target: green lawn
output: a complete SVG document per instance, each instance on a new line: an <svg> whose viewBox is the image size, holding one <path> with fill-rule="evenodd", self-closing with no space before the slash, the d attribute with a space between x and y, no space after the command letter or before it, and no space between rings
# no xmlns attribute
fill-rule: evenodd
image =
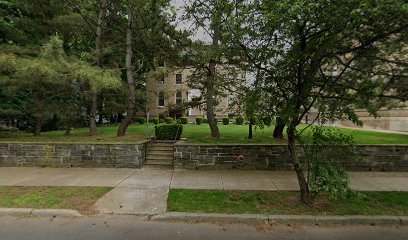
<svg viewBox="0 0 408 240"><path fill-rule="evenodd" d="M233 191L211 190L197 190L171 189L169 193L167 211L184 212L218 213L239 214L264 214L287 215L298 215L302 214L311 215L408 215L408 192L364 192L365 196L348 200L336 201L331 201L324 197L317 199L314 207L308 207L300 203L298 199L298 192L290 191Z"/></svg>
<svg viewBox="0 0 408 240"><path fill-rule="evenodd" d="M64 136L64 131L42 132L40 137L33 137L30 133L0 134L0 141L7 142L17 141L18 142L138 142L143 140L145 135L146 126L136 123L129 126L126 137L116 137L117 126L107 126L98 128L98 136L95 137L89 136L89 128L74 129L71 136L67 137ZM267 144L276 143L285 143L284 139L282 141L271 138L274 127L272 126L261 129L255 127L254 135L252 140L247 139L248 131L248 126L244 125L234 125L236 124L225 125L219 124L221 138L218 140L211 138L208 124L199 125L193 124L184 125L183 137L187 138L189 143L221 143L258 144L263 143ZM354 134L356 141L361 144L408 144L408 135L385 133L372 132L368 131L347 129L342 129L343 133ZM154 126L150 124L150 128ZM303 128L303 125L298 128ZM309 127L306 132L310 130Z"/></svg>
<svg viewBox="0 0 408 240"><path fill-rule="evenodd" d="M56 209L74 209L84 214L93 213L92 205L101 197L113 188L107 187L42 187L0 186L0 207L9 208L15 208Z"/></svg>

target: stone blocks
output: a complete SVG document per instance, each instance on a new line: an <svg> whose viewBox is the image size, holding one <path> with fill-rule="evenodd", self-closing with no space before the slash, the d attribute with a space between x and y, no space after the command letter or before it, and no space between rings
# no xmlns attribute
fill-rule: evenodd
<svg viewBox="0 0 408 240"><path fill-rule="evenodd" d="M246 169L269 170L292 170L293 166L289 154L287 146L282 144L276 145L255 145L251 144L245 145L228 144L222 145L177 144L174 146L175 168L186 169ZM360 155L359 159L344 159L341 165L351 171L408 171L408 145L359 145ZM304 160L304 152L299 152L300 158Z"/></svg>
<svg viewBox="0 0 408 240"><path fill-rule="evenodd" d="M119 168L139 168L144 160L145 156L145 143L135 144L104 144L82 143L0 143L0 167L7 166L24 166L55 167L99 167L110 168L114 167Z"/></svg>

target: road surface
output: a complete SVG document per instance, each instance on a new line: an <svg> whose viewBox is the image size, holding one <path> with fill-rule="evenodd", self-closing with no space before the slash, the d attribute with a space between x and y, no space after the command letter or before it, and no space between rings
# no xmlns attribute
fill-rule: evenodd
<svg viewBox="0 0 408 240"><path fill-rule="evenodd" d="M66 240L95 239L102 240L107 239L111 240L120 239L203 239L221 239L225 240L254 239L328 239L334 240L339 239L346 239L350 240L355 239L387 239L391 240L396 239L408 239L408 226L310 226L294 225L296 226L262 224L250 225L211 223L156 222L146 220L141 217L129 216L111 216L83 217L70 219L64 218L31 218L0 217L0 239L11 240L23 239L54 240Z"/></svg>

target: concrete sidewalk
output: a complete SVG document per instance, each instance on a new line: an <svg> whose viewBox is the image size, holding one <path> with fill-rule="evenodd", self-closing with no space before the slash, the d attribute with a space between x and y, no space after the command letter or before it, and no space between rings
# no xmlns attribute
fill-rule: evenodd
<svg viewBox="0 0 408 240"><path fill-rule="evenodd" d="M101 198L96 204L97 209L102 213L109 214L158 214L166 212L166 206L168 191L172 188L199 189L244 190L263 190L267 191L286 190L298 190L297 178L294 172L282 171L220 171L173 170L152 168L132 169L70 168L65 169L59 168L11 168L0 168L0 186L103 186L114 187L114 189ZM350 172L351 185L354 189L362 191L408 191L408 172Z"/></svg>
<svg viewBox="0 0 408 240"><path fill-rule="evenodd" d="M222 171L174 170L151 168L146 167L141 169L114 169L92 168L53 168L5 167L0 169L0 186L104 186L124 188L143 189L167 189L171 188L204 189L245 190L298 190L298 185L295 173L290 171L230 171L226 170ZM357 190L364 191L408 191L408 172L349 172L352 187Z"/></svg>

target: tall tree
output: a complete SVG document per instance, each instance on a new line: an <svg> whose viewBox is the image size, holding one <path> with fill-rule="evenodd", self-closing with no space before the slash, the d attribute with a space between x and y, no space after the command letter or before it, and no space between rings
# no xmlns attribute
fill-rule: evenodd
<svg viewBox="0 0 408 240"><path fill-rule="evenodd" d="M132 49L132 42L133 20L133 9L132 3L128 0L128 12L127 16L128 20L127 24L126 45L126 77L128 85L128 99L127 114L125 118L120 125L118 131L118 136L124 136L128 126L131 122L133 118L134 109L136 100L135 95L135 86L133 76L132 58L133 54Z"/></svg>
<svg viewBox="0 0 408 240"><path fill-rule="evenodd" d="M282 100L279 107L287 121L288 147L300 187L300 200L309 205L312 201L310 191L298 153L300 148L296 144L298 136L297 127L312 107L318 109L326 119L333 120L347 118L357 123L359 121L353 110L357 107L363 107L374 113L380 107L388 103L382 97L394 93L396 83L407 83L407 76L400 72L405 68L391 60L399 57L406 45L408 34L408 25L406 21L408 14L408 4L404 1L394 1L380 0L376 1L356 0L343 2L333 1L282 0L284 1L269 0L267 1L233 1L229 3L237 9L235 15L228 20L229 32L233 35L234 43L241 48L251 66L265 73L265 85L272 96Z"/></svg>
<svg viewBox="0 0 408 240"><path fill-rule="evenodd" d="M223 31L226 31L223 27L223 16L227 15L231 10L228 6L221 1L213 0L207 1L195 0L186 6L186 13L184 18L194 23L199 34L203 34L209 38L208 42L198 41L190 55L193 55L191 65L195 67L195 71L190 78L191 86L202 90L203 98L205 102L206 113L211 132L211 136L218 139L220 135L217 123L215 121L215 108L217 105L217 97L221 95L226 90L221 87L228 85L224 81L229 70L228 65L228 59L225 55L225 44L223 44Z"/></svg>
<svg viewBox="0 0 408 240"><path fill-rule="evenodd" d="M3 68L7 64L13 67L13 71L7 80L9 91L19 94L23 93L28 96L23 103L23 113L34 116L34 127L33 134L36 136L40 134L41 130L42 121L45 115L52 115L58 108L59 99L68 93L65 89L69 88L69 84L64 75L63 69L68 67L65 61L62 47L62 43L58 38L54 37L51 41L44 46L39 57L33 58L17 58L10 53L8 59L3 57L8 63L3 62Z"/></svg>

